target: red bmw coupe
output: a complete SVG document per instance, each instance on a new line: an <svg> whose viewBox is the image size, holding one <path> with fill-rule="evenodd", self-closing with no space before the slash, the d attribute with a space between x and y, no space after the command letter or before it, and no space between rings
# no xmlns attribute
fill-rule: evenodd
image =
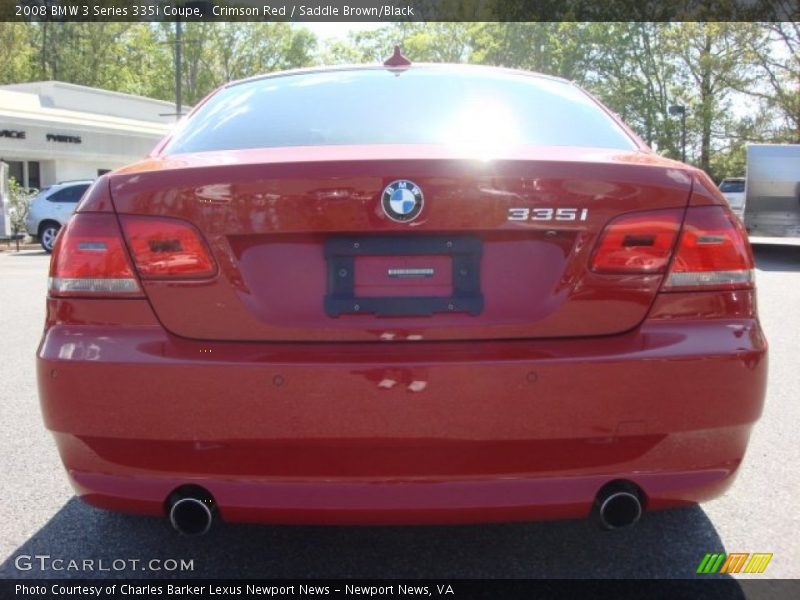
<svg viewBox="0 0 800 600"><path fill-rule="evenodd" d="M715 185L701 170L658 156L598 101L568 81L530 73L477 66L411 65L401 60L382 65L291 71L229 83L209 96L143 161L98 178L57 240L50 269L46 325L36 361L43 414L79 497L100 508L166 516L183 533L205 533L217 516L225 521L336 524L485 522L595 516L606 529L631 525L643 512L709 500L729 487L743 459L751 428L763 409L768 348L757 318L752 256L745 233Z"/></svg>

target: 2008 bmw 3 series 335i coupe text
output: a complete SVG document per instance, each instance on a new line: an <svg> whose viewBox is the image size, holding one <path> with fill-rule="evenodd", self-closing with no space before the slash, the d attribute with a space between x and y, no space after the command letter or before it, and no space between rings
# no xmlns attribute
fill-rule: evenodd
<svg viewBox="0 0 800 600"><path fill-rule="evenodd" d="M78 495L95 507L165 516L183 533L205 532L214 520L281 523L452 523L595 517L608 529L632 524L646 511L710 500L727 489L739 467L765 395L767 345L756 314L753 261L745 232L710 179L696 168L658 156L591 96L567 81L528 73L472 66L412 65L396 60L385 65L287 72L230 83L206 98L145 160L97 179L56 241L50 271L46 326L38 354L38 380L44 416Z"/></svg>

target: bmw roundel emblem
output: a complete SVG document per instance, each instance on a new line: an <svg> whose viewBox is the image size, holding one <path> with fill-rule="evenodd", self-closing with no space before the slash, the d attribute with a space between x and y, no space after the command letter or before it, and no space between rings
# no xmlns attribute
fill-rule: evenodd
<svg viewBox="0 0 800 600"><path fill-rule="evenodd" d="M384 212L391 220L403 223L412 221L418 217L422 210L424 202L423 194L419 186L410 180L401 179L391 182L384 190L382 196L382 207Z"/></svg>

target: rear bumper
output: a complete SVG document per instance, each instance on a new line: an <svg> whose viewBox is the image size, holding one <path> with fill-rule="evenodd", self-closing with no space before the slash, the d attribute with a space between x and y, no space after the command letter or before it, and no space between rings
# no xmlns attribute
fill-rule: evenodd
<svg viewBox="0 0 800 600"><path fill-rule="evenodd" d="M204 487L214 496L223 520L230 522L260 522L294 524L431 524L522 521L588 517L599 489L612 480L634 481L644 492L646 510L653 510L682 506L712 499L726 490L733 480L749 437L749 426L722 431L699 432L693 435L672 434L655 455L641 459L642 469L630 462L603 469L579 469L572 473L511 473L470 477L465 475L416 478L249 477L191 473L158 473L129 469L105 460L74 435L56 434L60 451L76 493L89 504L105 509L159 516L165 515L165 498L179 486L191 483ZM692 454L706 447L720 445L727 457L712 466L694 467ZM674 462L684 459L687 469L661 467L659 455L677 450Z"/></svg>
<svg viewBox="0 0 800 600"><path fill-rule="evenodd" d="M52 325L43 338L37 361L42 410L78 494L97 507L164 515L164 498L178 486L194 482L213 493L224 520L299 523L418 523L522 520L587 516L598 489L612 479L629 479L644 489L649 510L703 501L723 492L743 459L751 427L761 413L766 381L766 344L756 319L679 320L648 321L629 334L603 338L471 343L283 344L202 343L175 338L151 321L144 306L138 325Z"/></svg>

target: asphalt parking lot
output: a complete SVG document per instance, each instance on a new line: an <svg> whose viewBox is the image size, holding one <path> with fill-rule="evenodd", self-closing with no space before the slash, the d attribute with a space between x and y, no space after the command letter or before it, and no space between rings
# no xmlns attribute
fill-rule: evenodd
<svg viewBox="0 0 800 600"><path fill-rule="evenodd" d="M456 527L373 527L365 528L220 525L203 538L181 538L170 529L166 520L113 514L87 507L73 496L52 441L41 423L34 372L34 356L42 327L48 257L38 250L0 252L0 467L3 503L0 513L0 578L163 576L278 578L347 577L449 578L576 577L691 577L706 552L767 552L775 554L763 577L800 578L800 509L800 445L797 440L800 415L800 246L756 246L760 313L771 346L769 390L765 412L754 433L746 460L736 483L725 496L699 507L646 515L634 529L606 533L583 521ZM102 559L108 566L116 559L192 559L192 572L143 571L128 567L123 571L68 572L40 569L35 562L30 570L19 570L19 556L47 555L67 560Z"/></svg>

